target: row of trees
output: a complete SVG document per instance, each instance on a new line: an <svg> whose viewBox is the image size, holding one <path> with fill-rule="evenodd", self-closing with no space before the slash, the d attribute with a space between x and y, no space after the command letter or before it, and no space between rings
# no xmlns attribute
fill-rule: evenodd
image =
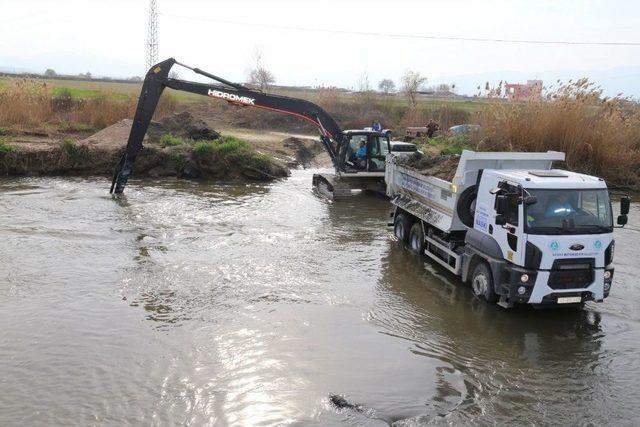
<svg viewBox="0 0 640 427"><path fill-rule="evenodd" d="M54 69L49 68L44 71L44 76L48 78L54 78L58 77L69 78L70 75L63 74L59 75ZM94 78L91 72L87 72L85 73L80 73L75 77L82 79L90 80ZM134 82L139 82L143 79L139 76L133 76L126 79L126 80ZM113 78L106 76L98 78L101 80L113 80Z"/></svg>

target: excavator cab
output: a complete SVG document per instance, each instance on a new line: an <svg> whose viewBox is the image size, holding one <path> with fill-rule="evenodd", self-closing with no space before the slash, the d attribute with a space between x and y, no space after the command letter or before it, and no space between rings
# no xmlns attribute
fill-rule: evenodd
<svg viewBox="0 0 640 427"><path fill-rule="evenodd" d="M365 130L347 130L343 134L347 145L345 163L345 173L356 173L367 172L378 175L384 176L385 164L386 156L391 150L388 134Z"/></svg>

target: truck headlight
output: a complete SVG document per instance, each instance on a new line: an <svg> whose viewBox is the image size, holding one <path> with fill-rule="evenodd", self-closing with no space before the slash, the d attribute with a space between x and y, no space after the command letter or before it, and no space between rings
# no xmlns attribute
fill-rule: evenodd
<svg viewBox="0 0 640 427"><path fill-rule="evenodd" d="M605 281L606 279L610 279L611 277L611 271L609 270L605 270L604 275L604 277Z"/></svg>
<svg viewBox="0 0 640 427"><path fill-rule="evenodd" d="M604 265L607 266L613 262L614 255L615 249L615 241L612 241L608 247L606 249L604 255Z"/></svg>
<svg viewBox="0 0 640 427"><path fill-rule="evenodd" d="M518 294L520 295L524 295L526 292L526 288L523 286L519 286L517 289Z"/></svg>
<svg viewBox="0 0 640 427"><path fill-rule="evenodd" d="M520 280L523 283L525 283L529 281L529 275L525 273L521 275Z"/></svg>
<svg viewBox="0 0 640 427"><path fill-rule="evenodd" d="M604 292L609 292L611 287L611 283L609 282L605 282L604 285Z"/></svg>

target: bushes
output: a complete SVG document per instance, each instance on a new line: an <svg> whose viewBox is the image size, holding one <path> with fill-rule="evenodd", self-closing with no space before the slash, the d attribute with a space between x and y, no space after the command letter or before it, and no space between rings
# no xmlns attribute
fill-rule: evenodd
<svg viewBox="0 0 640 427"><path fill-rule="evenodd" d="M431 138L423 137L411 141L418 145L419 150L428 155L446 155L461 154L463 149L473 149L473 145L470 136L467 134L456 134L452 135L444 133L446 134L439 134Z"/></svg>
<svg viewBox="0 0 640 427"><path fill-rule="evenodd" d="M24 79L11 79L0 88L0 126L30 126L37 125L51 120L54 115L51 103L51 98L50 89L46 83L34 80Z"/></svg>
<svg viewBox="0 0 640 427"><path fill-rule="evenodd" d="M8 79L0 88L0 127L26 128L41 127L52 125L69 130L100 129L115 123L125 118L133 118L137 102L137 97L120 93L109 93L96 90L83 90L59 87L52 88L45 82L32 79ZM159 117L175 110L177 103L174 96L170 94L165 94L160 101L154 117Z"/></svg>
<svg viewBox="0 0 640 427"><path fill-rule="evenodd" d="M9 153L15 151L15 147L12 146L5 143L5 142L0 140L0 153Z"/></svg>
<svg viewBox="0 0 640 427"><path fill-rule="evenodd" d="M240 174L255 179L261 179L288 176L288 169L275 160L272 156L255 151L246 141L230 136L224 136L217 140L196 142L193 146L193 152L200 167L205 174L228 178Z"/></svg>
<svg viewBox="0 0 640 427"><path fill-rule="evenodd" d="M70 138L66 138L60 142L61 162L68 163L72 165L78 164L82 158L82 154L81 149L77 146L75 141Z"/></svg>
<svg viewBox="0 0 640 427"><path fill-rule="evenodd" d="M481 115L482 130L473 136L473 144L477 150L492 151L542 151L553 150L565 152L567 157L566 164L569 169L604 177L611 185L637 187L640 183L640 106L622 98L600 99L600 91L585 79L578 81L561 87L551 94L548 100L521 104L497 103L487 108Z"/></svg>

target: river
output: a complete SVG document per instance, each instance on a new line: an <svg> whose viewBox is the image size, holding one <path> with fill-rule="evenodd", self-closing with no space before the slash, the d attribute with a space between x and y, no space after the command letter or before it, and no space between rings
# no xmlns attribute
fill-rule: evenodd
<svg viewBox="0 0 640 427"><path fill-rule="evenodd" d="M382 198L360 196L332 204L311 192L311 171L299 170L286 180L256 185L220 185L177 180L132 180L123 199L110 198L106 178L0 178L0 426L71 424L218 425L435 425L492 424L633 425L640 419L640 207L634 203L628 228L616 231L615 278L611 296L601 304L590 303L582 310L503 309L480 302L457 278L399 246L386 226L390 204ZM341 395L356 408L335 408L328 396Z"/></svg>

